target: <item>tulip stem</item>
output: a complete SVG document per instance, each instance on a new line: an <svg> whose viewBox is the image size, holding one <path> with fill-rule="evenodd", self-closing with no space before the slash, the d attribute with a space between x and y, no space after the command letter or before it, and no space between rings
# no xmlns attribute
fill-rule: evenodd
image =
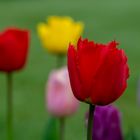
<svg viewBox="0 0 140 140"><path fill-rule="evenodd" d="M59 55L61 54L57 55L57 65L56 63L57 66L55 67L59 68L63 66L63 60L64 62L63 58L64 60L64 55Z"/></svg>
<svg viewBox="0 0 140 140"><path fill-rule="evenodd" d="M13 118L12 113L12 105L13 107L12 98L13 100L12 95L12 73L8 73L7 76L7 140L13 140L13 130L12 132L13 128L12 121L13 119L12 116Z"/></svg>
<svg viewBox="0 0 140 140"><path fill-rule="evenodd" d="M88 122L87 135L87 140L92 140L93 126L93 120L95 107L94 105L90 104L89 107L89 113Z"/></svg>
<svg viewBox="0 0 140 140"><path fill-rule="evenodd" d="M63 117L61 118L60 119L60 140L64 140L65 127L65 118Z"/></svg>

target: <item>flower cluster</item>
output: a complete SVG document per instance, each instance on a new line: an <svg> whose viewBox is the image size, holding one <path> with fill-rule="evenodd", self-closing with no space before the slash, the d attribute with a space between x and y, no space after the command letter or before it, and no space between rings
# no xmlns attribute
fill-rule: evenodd
<svg viewBox="0 0 140 140"><path fill-rule="evenodd" d="M89 104L89 108L87 133L87 140L121 140L123 139L122 135L119 110L110 104L117 100L124 92L127 86L127 81L129 77L129 69L127 59L125 52L117 47L120 44L115 41L112 41L107 44L96 43L87 39L83 39L80 37L83 33L84 25L82 22L75 22L72 18L67 16L63 17L55 16L51 16L47 18L47 23L39 23L37 27L38 34L42 44L49 52L60 57L61 56L65 56L67 53L67 66L63 67L63 64L59 58L59 67L55 68L50 73L45 91L46 97L46 107L51 116L58 118L60 121L60 140L63 139L64 126L65 118L75 113L78 109L79 105L79 101L85 102ZM27 30L16 28L8 28L0 33L0 71L7 74L8 107L7 120L7 132L8 140L12 140L12 123L12 80L11 76L13 72L23 69L26 63L28 54L30 38L29 40L29 31ZM94 126L93 123L93 117L94 119Z"/></svg>

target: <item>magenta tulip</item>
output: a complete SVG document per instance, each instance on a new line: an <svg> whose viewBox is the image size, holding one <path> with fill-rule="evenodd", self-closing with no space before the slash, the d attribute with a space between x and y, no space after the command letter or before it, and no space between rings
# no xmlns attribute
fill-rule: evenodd
<svg viewBox="0 0 140 140"><path fill-rule="evenodd" d="M102 106L104 107L98 106L96 106L94 116L94 118L93 133L92 138L94 140L123 140L123 136L121 126L121 119L120 112L117 108L112 105L108 105L106 106ZM86 114L86 124L87 122L88 114Z"/></svg>

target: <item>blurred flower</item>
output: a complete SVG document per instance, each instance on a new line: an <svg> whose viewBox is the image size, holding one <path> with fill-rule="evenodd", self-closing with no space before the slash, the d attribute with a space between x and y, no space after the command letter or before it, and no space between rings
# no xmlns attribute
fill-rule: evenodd
<svg viewBox="0 0 140 140"><path fill-rule="evenodd" d="M71 85L74 94L77 99L96 105L106 105L111 103L120 97L123 93L127 86L127 80L129 76L129 69L127 63L127 58L123 50L117 48L118 43L114 41L106 45L102 44L97 44L93 42L89 42L87 39L83 40L79 39L77 46L77 49L72 45L69 46L68 53L68 67Z"/></svg>
<svg viewBox="0 0 140 140"><path fill-rule="evenodd" d="M65 54L67 52L68 46L68 45L70 42L75 44L80 36L81 36L83 30L83 26L84 26L82 22L74 22L72 18L70 17L66 17L50 16L48 19L48 23L42 23L38 24L38 33L44 47L48 49L48 51L53 52L51 53L61 54Z"/></svg>
<svg viewBox="0 0 140 140"><path fill-rule="evenodd" d="M99 107L101 106L96 106L96 108L94 113L94 117L93 134L93 140L123 140L122 132L121 128L120 113L118 109L111 105L106 105L108 106ZM87 112L86 118L86 122L87 122L88 114Z"/></svg>
<svg viewBox="0 0 140 140"><path fill-rule="evenodd" d="M49 79L47 85L46 91L47 107L49 112L55 116L59 117L63 117L68 116L76 112L78 108L79 102L73 95L72 92L69 81L68 73L67 68L61 68L63 69L55 70L50 74Z"/></svg>
<svg viewBox="0 0 140 140"><path fill-rule="evenodd" d="M10 28L8 29L7 29L3 32L0 33L0 71L8 72L12 72L13 71L22 69L24 66L26 61L27 55L29 44L29 32L27 30L23 30L16 28Z"/></svg>

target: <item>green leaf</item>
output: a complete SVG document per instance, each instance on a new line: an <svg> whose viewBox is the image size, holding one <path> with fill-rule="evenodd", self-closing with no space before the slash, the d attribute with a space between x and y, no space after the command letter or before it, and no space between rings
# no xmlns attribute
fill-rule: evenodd
<svg viewBox="0 0 140 140"><path fill-rule="evenodd" d="M125 140L139 140L139 136L135 129L133 128L131 128L127 134L126 133Z"/></svg>
<svg viewBox="0 0 140 140"><path fill-rule="evenodd" d="M42 140L58 140L58 119L53 117L51 117L48 122L46 126L45 131L44 139Z"/></svg>

